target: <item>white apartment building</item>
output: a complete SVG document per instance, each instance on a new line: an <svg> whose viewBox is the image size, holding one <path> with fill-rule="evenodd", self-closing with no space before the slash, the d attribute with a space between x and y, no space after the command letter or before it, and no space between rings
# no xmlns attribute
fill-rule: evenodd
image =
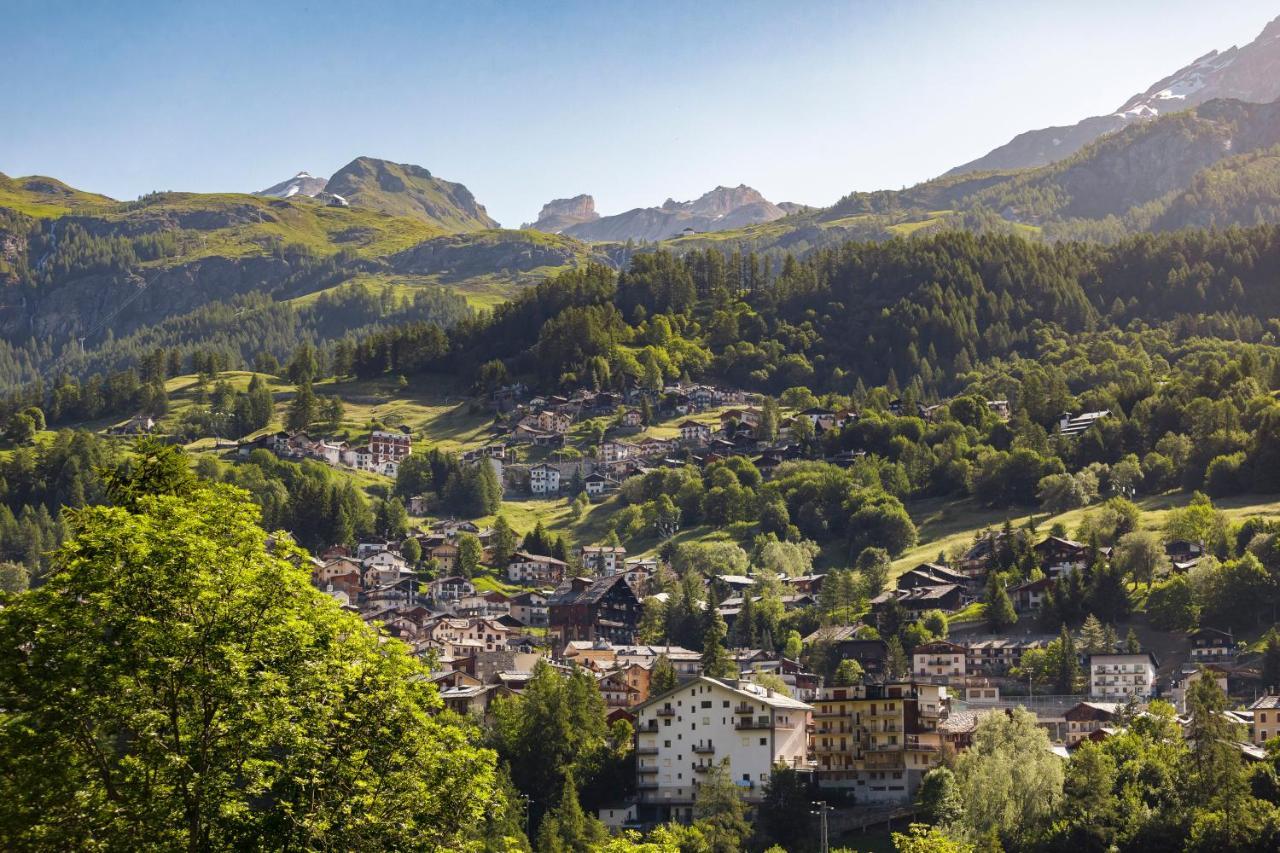
<svg viewBox="0 0 1280 853"><path fill-rule="evenodd" d="M917 677L948 681L963 682L966 675L967 647L943 640L918 645L913 652L912 672Z"/></svg>
<svg viewBox="0 0 1280 853"><path fill-rule="evenodd" d="M623 569L627 552L625 547L619 546L605 546L583 546L581 550L581 562L584 568L589 569L601 576L612 576Z"/></svg>
<svg viewBox="0 0 1280 853"><path fill-rule="evenodd" d="M1155 678L1158 665L1154 657L1149 653L1133 654L1108 654L1092 655L1089 660L1090 682L1090 696L1101 699L1123 701L1129 697L1149 698L1154 695Z"/></svg>
<svg viewBox="0 0 1280 853"><path fill-rule="evenodd" d="M558 494L561 486L561 474L558 468L544 463L530 468L530 491L534 494Z"/></svg>
<svg viewBox="0 0 1280 853"><path fill-rule="evenodd" d="M697 788L709 768L727 760L725 771L749 802L760 802L774 766L781 764L802 769L808 769L808 729L812 706L749 682L722 681L701 675L636 706L638 789L641 803L655 808L666 819L692 819Z"/></svg>

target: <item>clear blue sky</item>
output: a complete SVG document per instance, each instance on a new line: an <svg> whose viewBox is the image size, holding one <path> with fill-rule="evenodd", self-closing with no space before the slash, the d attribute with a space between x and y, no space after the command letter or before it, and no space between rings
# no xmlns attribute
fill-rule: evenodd
<svg viewBox="0 0 1280 853"><path fill-rule="evenodd" d="M439 176L466 183L494 216L509 227L533 219L543 201L589 191L604 214L697 195L718 184L750 183L772 199L827 205L849 191L910 185L984 153L1021 131L1112 111L1130 96L1208 50L1249 42L1280 9L1275 2L1183 0L960 0L925 2L478 2L170 2L0 0L0 170L11 175L45 174L122 199L155 190L258 190L303 169L326 176L359 154L424 165Z"/></svg>

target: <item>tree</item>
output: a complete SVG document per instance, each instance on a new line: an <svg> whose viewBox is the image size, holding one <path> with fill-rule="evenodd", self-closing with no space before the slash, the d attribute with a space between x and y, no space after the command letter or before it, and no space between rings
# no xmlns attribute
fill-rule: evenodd
<svg viewBox="0 0 1280 853"><path fill-rule="evenodd" d="M1262 680L1265 687L1274 688L1280 685L1280 633L1274 628L1267 633L1262 660Z"/></svg>
<svg viewBox="0 0 1280 853"><path fill-rule="evenodd" d="M326 398L319 404L319 414L326 427L335 431L341 424L345 414L345 408L341 398L335 395Z"/></svg>
<svg viewBox="0 0 1280 853"><path fill-rule="evenodd" d="M608 833L602 823L593 816L585 814L579 801L577 790L571 773L566 775L557 806L545 815L540 825L537 840L537 850L541 853L585 853L597 849L608 839Z"/></svg>
<svg viewBox="0 0 1280 853"><path fill-rule="evenodd" d="M938 826L929 827L923 824L911 824L908 834L893 832L891 836L894 849L898 853L974 853L975 847L965 841L950 837Z"/></svg>
<svg viewBox="0 0 1280 853"><path fill-rule="evenodd" d="M27 567L20 563L9 561L0 562L0 594L5 593L13 594L26 591L29 587L30 577Z"/></svg>
<svg viewBox="0 0 1280 853"><path fill-rule="evenodd" d="M729 758L725 758L719 764L714 764L707 770L703 781L696 791L694 809L695 819L706 840L708 853L738 853L750 832L750 826L746 818L746 806L739 793L737 786L728 775Z"/></svg>
<svg viewBox="0 0 1280 853"><path fill-rule="evenodd" d="M5 768L0 816L7 847L77 849L90 837L106 848L134 849L141 839L163 849L300 848L467 848L494 801L494 754L473 744L470 733L436 716L443 707L423 668L404 644L378 635L311 585L305 554L278 538L270 547L248 493L221 484L176 495L145 496L131 487L129 507L90 507L77 512L70 537L53 557L54 570L42 588L10 601L0 613L0 645L15 652L0 660L0 704L6 716L0 731L0 762Z"/></svg>
<svg viewBox="0 0 1280 853"><path fill-rule="evenodd" d="M864 672L860 662L855 659L850 658L843 660L837 665L832 683L836 686L853 686L861 683L864 677Z"/></svg>
<svg viewBox="0 0 1280 853"><path fill-rule="evenodd" d="M1185 576L1179 574L1172 577L1165 583L1157 586L1148 594L1147 610L1152 626L1162 631L1189 631L1195 627L1199 618L1199 607L1195 601L1190 585Z"/></svg>
<svg viewBox="0 0 1280 853"><path fill-rule="evenodd" d="M1190 786L1198 802L1204 804L1236 802L1241 792L1242 782L1242 757L1235 744L1243 740L1242 727L1226 716L1227 699L1214 678L1203 677L1194 681L1188 690L1186 700L1189 717L1186 734L1190 746L1188 774Z"/></svg>
<svg viewBox="0 0 1280 853"><path fill-rule="evenodd" d="M887 655L885 665L887 675L891 678L904 678L910 673L910 664L901 641L895 633L887 642Z"/></svg>
<svg viewBox="0 0 1280 853"><path fill-rule="evenodd" d="M1136 582L1145 582L1150 590L1157 572L1165 558L1164 550L1158 537L1146 530L1137 530L1125 534L1118 540L1113 558L1116 565Z"/></svg>
<svg viewBox="0 0 1280 853"><path fill-rule="evenodd" d="M864 587L863 592L868 598L874 597L882 592L887 584L889 573L892 563L890 555L886 549L878 547L869 547L860 552L855 562L854 567L862 579Z"/></svg>
<svg viewBox="0 0 1280 853"><path fill-rule="evenodd" d="M960 790L954 774L948 767L940 766L931 770L923 777L917 797L917 801L930 821L935 824L944 827L961 824L964 813L964 805Z"/></svg>
<svg viewBox="0 0 1280 853"><path fill-rule="evenodd" d="M483 554L483 547L479 539L474 534L462 533L458 538L457 570L463 576L469 578L474 577L480 567Z"/></svg>
<svg viewBox="0 0 1280 853"><path fill-rule="evenodd" d="M543 661L538 661L523 694L494 699L491 738L500 758L509 768L516 787L533 801L536 811L548 808L570 774L583 785L583 792L592 792L595 783L611 764L622 757L630 747L630 741L620 742L606 724L604 700L592 674L581 668L563 676Z"/></svg>
<svg viewBox="0 0 1280 853"><path fill-rule="evenodd" d="M1074 640L1064 624L1061 629L1058 641L1060 645L1060 655L1058 661L1058 668L1055 678L1055 686L1059 694L1068 695L1075 692L1075 686L1080 674L1080 670Z"/></svg>
<svg viewBox="0 0 1280 853"><path fill-rule="evenodd" d="M792 630L787 633L784 644L783 651L783 656L791 660L798 660L803 652L803 641L799 631Z"/></svg>
<svg viewBox="0 0 1280 853"><path fill-rule="evenodd" d="M1142 650L1134 628L1130 626L1125 639L1125 647L1126 653L1131 655L1140 654Z"/></svg>
<svg viewBox="0 0 1280 853"><path fill-rule="evenodd" d="M713 606L711 621L703 635L703 647L701 659L703 673L713 678L733 679L739 676L737 666L729 656L724 645L727 634L726 623L718 611Z"/></svg>
<svg viewBox="0 0 1280 853"><path fill-rule="evenodd" d="M674 688L678 683L677 673L670 659L664 654L659 654L655 659L650 679L650 694L656 696Z"/></svg>
<svg viewBox="0 0 1280 853"><path fill-rule="evenodd" d="M1100 620L1091 613L1085 620L1081 628L1081 650L1086 656L1096 654L1113 653L1115 649L1107 648L1106 630Z"/></svg>
<svg viewBox="0 0 1280 853"><path fill-rule="evenodd" d="M781 766L773 768L765 788L763 801L758 808L758 818L759 828L773 843L789 849L800 849L810 835L810 800L808 783L796 769Z"/></svg>
<svg viewBox="0 0 1280 853"><path fill-rule="evenodd" d="M997 835L1006 849L1024 849L1023 840L1033 836L1057 807L1062 794L1064 774L1061 760L1051 752L1047 733L1038 724L1034 714L1020 708L1011 712L986 715L977 723L973 745L957 757L955 774L963 805L963 819L967 837L975 840Z"/></svg>
<svg viewBox="0 0 1280 853"><path fill-rule="evenodd" d="M494 521L492 543L494 564L500 567L505 566L509 563L517 547L518 535L511 527L503 515L499 514Z"/></svg>
<svg viewBox="0 0 1280 853"><path fill-rule="evenodd" d="M10 418L6 430L6 434L10 441L16 445L27 445L33 441L37 432L36 425L32 417L25 413L20 412Z"/></svg>
<svg viewBox="0 0 1280 853"><path fill-rule="evenodd" d="M1017 623L1017 616L1010 598L997 572L991 572L988 580L985 607L985 614L988 625L993 632L1002 632Z"/></svg>
<svg viewBox="0 0 1280 853"><path fill-rule="evenodd" d="M292 431L305 430L310 424L316 420L317 402L310 381L298 385L293 399L289 405L286 416L286 428Z"/></svg>
<svg viewBox="0 0 1280 853"><path fill-rule="evenodd" d="M762 405L758 426L755 431L755 436L758 441L772 442L777 438L779 421L779 414L776 400L771 397L766 397Z"/></svg>

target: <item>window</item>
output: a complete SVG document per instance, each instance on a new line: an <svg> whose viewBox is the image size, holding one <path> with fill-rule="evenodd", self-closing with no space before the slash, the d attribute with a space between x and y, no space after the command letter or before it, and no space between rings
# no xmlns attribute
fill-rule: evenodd
<svg viewBox="0 0 1280 853"><path fill-rule="evenodd" d="M759 745L762 746L766 746L767 744L767 738L763 737L762 736L759 740Z"/></svg>
<svg viewBox="0 0 1280 853"><path fill-rule="evenodd" d="M730 701L724 699L723 703L723 707L727 709L728 708L730 707Z"/></svg>
<svg viewBox="0 0 1280 853"><path fill-rule="evenodd" d="M701 700L701 708L711 708L712 704L711 700Z"/></svg>

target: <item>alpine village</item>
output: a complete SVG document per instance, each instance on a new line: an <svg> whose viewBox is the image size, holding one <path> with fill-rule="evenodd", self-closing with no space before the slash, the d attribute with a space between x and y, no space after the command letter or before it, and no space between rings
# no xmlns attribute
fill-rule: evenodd
<svg viewBox="0 0 1280 853"><path fill-rule="evenodd" d="M531 224L502 229L466 187L413 165L360 156L326 179L305 172L259 192L154 192L123 202L45 176L0 177L0 842L3 850L381 850L669 853L880 851L1277 851L1280 836L1280 18L1249 44L1198 58L1107 115L1024 134L984 157L907 189L849 193L828 207L772 202L751 187L718 187L695 199L601 216L588 195L549 201Z"/></svg>

